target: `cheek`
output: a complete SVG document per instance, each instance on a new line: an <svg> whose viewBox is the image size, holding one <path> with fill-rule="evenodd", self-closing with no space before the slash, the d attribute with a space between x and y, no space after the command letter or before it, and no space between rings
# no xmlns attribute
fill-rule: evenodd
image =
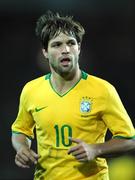
<svg viewBox="0 0 135 180"><path fill-rule="evenodd" d="M55 53L57 52L49 54L49 62L52 64L57 64L58 63L59 53Z"/></svg>
<svg viewBox="0 0 135 180"><path fill-rule="evenodd" d="M73 53L75 57L78 57L80 53L79 51L74 51Z"/></svg>
<svg viewBox="0 0 135 180"><path fill-rule="evenodd" d="M54 52L49 54L49 59L52 60L57 58L58 54L59 53Z"/></svg>
<svg viewBox="0 0 135 180"><path fill-rule="evenodd" d="M57 58L58 57L60 53L57 51L53 52L52 52L51 56Z"/></svg>
<svg viewBox="0 0 135 180"><path fill-rule="evenodd" d="M73 49L72 52L77 55L81 54L80 53L80 49L79 51L78 47L77 47Z"/></svg>

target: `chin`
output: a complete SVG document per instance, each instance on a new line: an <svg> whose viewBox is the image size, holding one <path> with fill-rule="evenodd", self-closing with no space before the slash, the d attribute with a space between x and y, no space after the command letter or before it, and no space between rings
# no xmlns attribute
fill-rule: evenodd
<svg viewBox="0 0 135 180"><path fill-rule="evenodd" d="M65 67L61 67L59 70L59 72L64 73L68 73L72 72L73 67L69 66Z"/></svg>
<svg viewBox="0 0 135 180"><path fill-rule="evenodd" d="M59 74L63 77L68 77L65 79L72 79L73 75L75 71L73 68L69 68L71 69L65 69L59 72Z"/></svg>

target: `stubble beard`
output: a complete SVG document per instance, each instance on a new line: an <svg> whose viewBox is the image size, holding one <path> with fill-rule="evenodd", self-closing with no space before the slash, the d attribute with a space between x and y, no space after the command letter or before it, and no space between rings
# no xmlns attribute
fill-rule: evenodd
<svg viewBox="0 0 135 180"><path fill-rule="evenodd" d="M50 65L53 70L58 74L64 78L67 77L67 78L70 77L71 74L73 73L74 74L76 70L78 62L78 59L76 59L74 63L73 61L69 62L72 63L67 66L65 66L65 67L59 64L60 65L56 65L52 63Z"/></svg>

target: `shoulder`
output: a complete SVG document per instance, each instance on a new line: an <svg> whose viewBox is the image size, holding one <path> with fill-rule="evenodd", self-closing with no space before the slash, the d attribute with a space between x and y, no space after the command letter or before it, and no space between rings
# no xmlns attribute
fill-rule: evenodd
<svg viewBox="0 0 135 180"><path fill-rule="evenodd" d="M24 85L24 89L29 89L33 88L33 87L38 85L39 84L44 80L45 80L45 76L40 76L42 77L39 77L28 82Z"/></svg>
<svg viewBox="0 0 135 180"><path fill-rule="evenodd" d="M49 75L50 74L46 74L46 75L39 77L30 81L25 84L22 90L23 95L24 94L28 93L32 93L35 89L37 89L44 84L45 84L46 81L45 81Z"/></svg>
<svg viewBox="0 0 135 180"><path fill-rule="evenodd" d="M114 87L111 83L104 79L93 75L88 74L88 82L96 85L104 88L109 88Z"/></svg>
<svg viewBox="0 0 135 180"><path fill-rule="evenodd" d="M116 91L115 90L114 84L113 86L111 83L104 79L93 75L88 74L86 81L87 79L87 86L91 89L97 93L99 92L99 94L106 93L108 94L109 93L112 91Z"/></svg>

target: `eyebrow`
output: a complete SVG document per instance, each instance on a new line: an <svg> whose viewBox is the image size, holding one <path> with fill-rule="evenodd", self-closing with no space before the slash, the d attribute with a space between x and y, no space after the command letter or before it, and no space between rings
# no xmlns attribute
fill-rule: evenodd
<svg viewBox="0 0 135 180"><path fill-rule="evenodd" d="M52 45L56 43L62 43L62 41L61 40L57 40L55 41L54 39L54 41L50 43ZM71 41L75 42L75 39L70 39L66 41L66 43L73 42Z"/></svg>

